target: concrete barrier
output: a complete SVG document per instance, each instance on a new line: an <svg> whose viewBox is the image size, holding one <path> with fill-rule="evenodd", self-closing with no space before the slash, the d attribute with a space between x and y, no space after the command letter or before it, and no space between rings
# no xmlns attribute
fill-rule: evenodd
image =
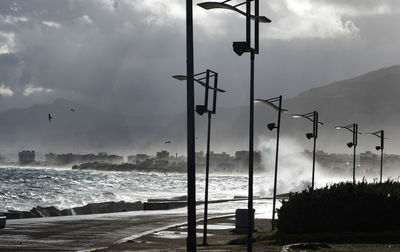
<svg viewBox="0 0 400 252"><path fill-rule="evenodd" d="M248 209L236 209L235 214L235 232L238 233L246 233L248 230ZM252 217L253 219L253 231L254 229L254 216L255 210L253 209Z"/></svg>
<svg viewBox="0 0 400 252"><path fill-rule="evenodd" d="M3 228L5 228L6 224L6 216L0 216L0 229Z"/></svg>

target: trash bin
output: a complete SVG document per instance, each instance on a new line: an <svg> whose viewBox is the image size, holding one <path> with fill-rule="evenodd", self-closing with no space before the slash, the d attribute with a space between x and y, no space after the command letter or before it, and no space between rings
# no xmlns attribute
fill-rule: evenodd
<svg viewBox="0 0 400 252"><path fill-rule="evenodd" d="M0 216L0 228L5 228L6 222L6 216Z"/></svg>
<svg viewBox="0 0 400 252"><path fill-rule="evenodd" d="M236 209L235 214L235 232L238 233L246 233L248 230L248 209ZM253 231L254 229L254 215L255 211L254 208L252 212L253 224Z"/></svg>

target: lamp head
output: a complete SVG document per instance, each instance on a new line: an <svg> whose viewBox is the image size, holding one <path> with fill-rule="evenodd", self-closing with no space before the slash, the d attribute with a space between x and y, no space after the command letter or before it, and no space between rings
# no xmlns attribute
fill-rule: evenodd
<svg viewBox="0 0 400 252"><path fill-rule="evenodd" d="M350 148L352 148L354 146L353 142L349 142L348 144L347 142L347 146Z"/></svg>
<svg viewBox="0 0 400 252"><path fill-rule="evenodd" d="M241 56L242 54L246 52L250 52L251 50L249 43L242 41L238 42L233 42L233 50L237 55Z"/></svg>
<svg viewBox="0 0 400 252"><path fill-rule="evenodd" d="M183 75L176 75L172 76L172 78L182 81L185 80L187 80L187 76Z"/></svg>
<svg viewBox="0 0 400 252"><path fill-rule="evenodd" d="M272 131L275 127L276 129L275 123L269 123L267 126L268 129Z"/></svg>
<svg viewBox="0 0 400 252"><path fill-rule="evenodd" d="M306 133L306 138L309 139L313 138L314 137L313 133Z"/></svg>
<svg viewBox="0 0 400 252"><path fill-rule="evenodd" d="M196 111L199 115L203 115L206 111L207 113L207 107L203 105L196 105Z"/></svg>
<svg viewBox="0 0 400 252"><path fill-rule="evenodd" d="M381 146L377 146L375 147L377 151L381 150Z"/></svg>

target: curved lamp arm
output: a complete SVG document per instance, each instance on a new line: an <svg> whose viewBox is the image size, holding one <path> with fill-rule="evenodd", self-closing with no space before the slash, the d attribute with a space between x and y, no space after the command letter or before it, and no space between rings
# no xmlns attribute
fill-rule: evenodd
<svg viewBox="0 0 400 252"><path fill-rule="evenodd" d="M202 2L204 3L200 3L197 5L207 10L212 9L226 9L234 11L242 15L246 16L246 13L235 7L222 2L223 3L217 2ZM271 21L271 20L264 16L260 16L250 15L250 17L252 20L256 20L263 23L270 23Z"/></svg>

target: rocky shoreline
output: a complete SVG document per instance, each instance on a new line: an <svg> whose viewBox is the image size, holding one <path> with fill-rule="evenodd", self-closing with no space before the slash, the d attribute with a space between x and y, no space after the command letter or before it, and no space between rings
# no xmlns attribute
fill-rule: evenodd
<svg viewBox="0 0 400 252"><path fill-rule="evenodd" d="M110 213L119 212L134 211L143 210L143 202L139 201L131 203L131 202L120 201L118 202L111 201L109 202L95 203L91 203L84 206L65 209L61 210L53 206L48 207L44 207L38 206L34 207L29 211L25 211L9 210L6 212L0 213L0 215L6 216L7 219L35 218L46 217L62 216L81 215L89 214Z"/></svg>
<svg viewBox="0 0 400 252"><path fill-rule="evenodd" d="M84 206L64 209L61 210L53 206L46 207L38 206L34 207L29 211L8 210L7 212L0 212L0 216L6 216L7 219L38 218L45 217L65 216L95 214L110 213L149 210L166 210L185 207L187 203L186 196L180 196L167 199L150 199L146 202L137 201L135 202L129 202L121 201L115 202L113 201L97 203L90 203Z"/></svg>

